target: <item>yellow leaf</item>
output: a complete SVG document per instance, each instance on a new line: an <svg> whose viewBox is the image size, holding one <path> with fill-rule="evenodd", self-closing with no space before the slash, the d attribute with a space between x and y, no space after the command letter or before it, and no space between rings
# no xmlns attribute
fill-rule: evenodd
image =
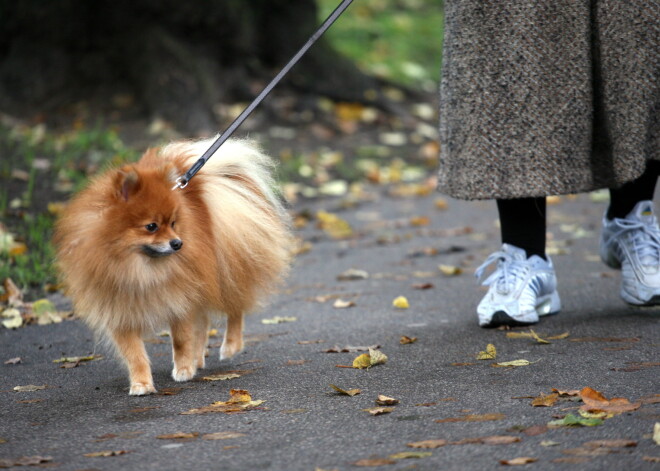
<svg viewBox="0 0 660 471"><path fill-rule="evenodd" d="M462 270L460 267L449 265L440 264L438 267L441 272L442 273L446 276L457 276L461 274L462 274Z"/></svg>
<svg viewBox="0 0 660 471"><path fill-rule="evenodd" d="M393 300L393 306L400 309L405 309L409 308L409 303L406 297L402 296L399 296Z"/></svg>
<svg viewBox="0 0 660 471"><path fill-rule="evenodd" d="M102 451L84 454L85 457L109 457L122 455L128 453L128 451L122 450L116 450L118 451L110 450L104 450L106 451Z"/></svg>
<svg viewBox="0 0 660 471"><path fill-rule="evenodd" d="M333 304L333 307L337 309L342 309L356 306L356 303L353 301L346 301L341 299L337 299Z"/></svg>
<svg viewBox="0 0 660 471"><path fill-rule="evenodd" d="M481 351L476 355L476 359L479 360L488 360L495 359L497 354L496 347L492 344L488 344L485 351Z"/></svg>
<svg viewBox="0 0 660 471"><path fill-rule="evenodd" d="M316 215L318 222L318 226L325 232L333 238L338 239L348 238L354 234L349 223L338 216L324 211L318 211Z"/></svg>
<svg viewBox="0 0 660 471"><path fill-rule="evenodd" d="M514 459L506 460L500 460L500 464L505 465L522 465L532 463L538 461L538 459L537 458L525 457L519 457Z"/></svg>
<svg viewBox="0 0 660 471"><path fill-rule="evenodd" d="M27 385L23 386L15 386L12 390L19 392L32 392L40 390L46 389L46 385L36 386L38 385Z"/></svg>
<svg viewBox="0 0 660 471"><path fill-rule="evenodd" d="M175 432L177 433L158 435L160 436L156 436L157 439L174 440L190 439L194 439L198 437L200 433L194 432L190 433L180 432Z"/></svg>
<svg viewBox="0 0 660 471"><path fill-rule="evenodd" d="M363 369L368 368L371 366L371 359L369 354L368 353L364 353L355 358L353 362L353 368L359 369Z"/></svg>
<svg viewBox="0 0 660 471"><path fill-rule="evenodd" d="M658 422L654 424L653 435L653 441L658 445L660 445L660 422Z"/></svg>
<svg viewBox="0 0 660 471"><path fill-rule="evenodd" d="M376 350L372 348L369 348L369 352L371 364L371 366L373 366L386 363L387 359L388 359L386 355L379 350Z"/></svg>
<svg viewBox="0 0 660 471"><path fill-rule="evenodd" d="M418 216L410 219L410 222L411 226L416 227L428 226L430 223L430 218L426 216Z"/></svg>
<svg viewBox="0 0 660 471"><path fill-rule="evenodd" d="M21 327L23 320L19 310L14 308L10 308L3 311L1 317L5 320L2 320L2 324L5 328L9 329Z"/></svg>

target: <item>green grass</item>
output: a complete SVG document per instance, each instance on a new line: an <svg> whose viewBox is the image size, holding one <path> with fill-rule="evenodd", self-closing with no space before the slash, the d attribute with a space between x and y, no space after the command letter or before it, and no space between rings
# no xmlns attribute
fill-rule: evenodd
<svg viewBox="0 0 660 471"><path fill-rule="evenodd" d="M54 250L50 241L56 216L57 205L51 204L68 200L72 193L83 187L90 175L106 165L135 160L138 155L136 151L125 147L114 131L100 127L76 130L65 134L52 134L47 132L43 126L28 127L20 126L0 126L0 153L2 160L0 172L0 236L9 233L19 244L23 244L28 250L11 252L0 247L0 282L8 277L31 298L40 296L47 285L56 283L56 276L53 266Z"/></svg>
<svg viewBox="0 0 660 471"><path fill-rule="evenodd" d="M357 62L360 67L367 72L404 85L429 91L434 91L439 79L443 31L443 0L356 0L344 13L329 30L326 34L331 43L342 53ZM318 0L320 18L325 19L338 5L340 0Z"/></svg>

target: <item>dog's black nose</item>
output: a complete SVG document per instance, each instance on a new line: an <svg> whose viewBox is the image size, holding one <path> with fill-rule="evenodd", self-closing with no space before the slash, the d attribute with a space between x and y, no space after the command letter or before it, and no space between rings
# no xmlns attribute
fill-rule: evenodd
<svg viewBox="0 0 660 471"><path fill-rule="evenodd" d="M180 250L183 244L183 242L179 239L171 239L169 243L172 249L176 251Z"/></svg>

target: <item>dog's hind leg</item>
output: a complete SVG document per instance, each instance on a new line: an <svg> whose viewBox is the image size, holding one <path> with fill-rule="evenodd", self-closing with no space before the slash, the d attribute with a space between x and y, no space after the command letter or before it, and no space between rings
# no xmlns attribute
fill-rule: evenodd
<svg viewBox="0 0 660 471"><path fill-rule="evenodd" d="M226 328L222 345L220 349L220 358L221 360L230 358L243 349L243 313L235 313L233 314L228 314L227 317Z"/></svg>
<svg viewBox="0 0 660 471"><path fill-rule="evenodd" d="M112 337L120 354L123 358L129 370L130 386L129 395L144 395L156 392L153 383L150 364L143 341L139 333L135 331L113 331Z"/></svg>
<svg viewBox="0 0 660 471"><path fill-rule="evenodd" d="M173 366L172 376L175 381L187 381L193 378L197 370L196 345L197 345L196 336L195 316L190 314L184 318L176 318L170 322L170 326L172 337L173 358L174 368Z"/></svg>

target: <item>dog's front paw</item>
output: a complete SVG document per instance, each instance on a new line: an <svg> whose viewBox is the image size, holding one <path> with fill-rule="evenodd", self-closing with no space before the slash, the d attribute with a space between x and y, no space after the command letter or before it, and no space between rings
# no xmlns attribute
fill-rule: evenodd
<svg viewBox="0 0 660 471"><path fill-rule="evenodd" d="M173 369L172 374L173 379L178 382L188 381L192 379L196 373L196 369L192 366L178 367L175 366Z"/></svg>
<svg viewBox="0 0 660 471"><path fill-rule="evenodd" d="M134 383L130 385L129 395L136 396L141 396L151 394L157 392L154 386L150 382L149 384L145 383Z"/></svg>

